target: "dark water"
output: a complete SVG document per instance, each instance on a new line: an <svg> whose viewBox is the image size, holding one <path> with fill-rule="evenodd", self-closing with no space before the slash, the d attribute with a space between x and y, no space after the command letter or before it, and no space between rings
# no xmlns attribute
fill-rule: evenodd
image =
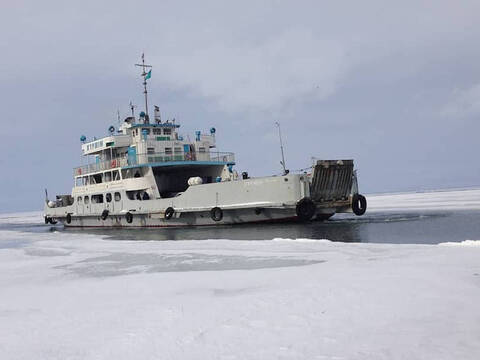
<svg viewBox="0 0 480 360"><path fill-rule="evenodd" d="M192 240L215 239L250 240L281 238L297 238L328 239L334 241L350 242L435 244L448 241L457 242L469 239L474 240L480 240L480 211L456 211L454 212L414 212L392 213L372 213L359 217L347 215L336 215L328 221L322 222L250 225L246 224L242 225L192 228L136 229L73 230L33 223L25 224L0 224L0 230L14 230L24 232L38 232L59 231L70 232L75 234L82 233L103 235L113 240ZM2 241L2 246L8 246L6 242ZM13 238L9 241L15 242L19 240Z"/></svg>

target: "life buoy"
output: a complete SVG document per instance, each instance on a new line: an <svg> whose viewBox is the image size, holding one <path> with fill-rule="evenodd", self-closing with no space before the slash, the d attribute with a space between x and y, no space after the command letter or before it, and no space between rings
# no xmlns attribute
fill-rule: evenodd
<svg viewBox="0 0 480 360"><path fill-rule="evenodd" d="M168 207L165 211L165 219L168 220L172 218L175 212L174 208L172 207Z"/></svg>
<svg viewBox="0 0 480 360"><path fill-rule="evenodd" d="M218 207L215 207L211 209L210 213L212 220L216 221L217 222L222 220L223 218L223 213L222 209Z"/></svg>
<svg viewBox="0 0 480 360"><path fill-rule="evenodd" d="M355 215L359 216L363 215L366 211L367 207L367 203L366 199L363 195L359 194L354 194L352 198L352 211L353 211Z"/></svg>
<svg viewBox="0 0 480 360"><path fill-rule="evenodd" d="M66 217L66 223L69 224L71 223L72 219L71 214L67 214Z"/></svg>
<svg viewBox="0 0 480 360"><path fill-rule="evenodd" d="M125 215L125 216L127 223L132 223L133 219L133 215L129 212L128 211Z"/></svg>
<svg viewBox="0 0 480 360"><path fill-rule="evenodd" d="M105 209L105 211L104 209L101 215L101 219L103 220L106 220L109 214L109 210Z"/></svg>
<svg viewBox="0 0 480 360"><path fill-rule="evenodd" d="M301 220L306 221L310 220L314 215L316 211L316 206L314 202L309 198L305 197L306 198L303 198L297 203L296 210L297 217Z"/></svg>

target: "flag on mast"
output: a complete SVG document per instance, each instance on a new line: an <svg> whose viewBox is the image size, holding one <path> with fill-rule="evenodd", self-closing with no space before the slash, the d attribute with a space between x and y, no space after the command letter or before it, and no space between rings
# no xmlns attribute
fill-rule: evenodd
<svg viewBox="0 0 480 360"><path fill-rule="evenodd" d="M146 74L145 79L146 80L147 80L151 78L151 74L152 70L151 70Z"/></svg>

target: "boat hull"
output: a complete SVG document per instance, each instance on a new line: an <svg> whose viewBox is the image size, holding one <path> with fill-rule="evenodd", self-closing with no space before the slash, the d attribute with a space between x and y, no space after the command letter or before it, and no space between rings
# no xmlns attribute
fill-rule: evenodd
<svg viewBox="0 0 480 360"><path fill-rule="evenodd" d="M132 214L130 223L128 216L119 214L108 216L105 220L100 216L71 216L69 224L66 218L61 218L57 219L66 227L71 228L89 228L93 227L98 228L152 228L175 227L202 226L209 226L228 225L248 223L259 223L299 221L294 209L236 209L223 211L222 219L217 221L212 218L209 211L182 213L169 219L165 219L160 213L138 214Z"/></svg>
<svg viewBox="0 0 480 360"><path fill-rule="evenodd" d="M119 202L112 195L109 202L87 204L81 201L87 193L92 193L92 189L83 189L73 194L74 202L69 206L49 208L48 203L45 208L45 223L61 222L65 227L78 227L123 228L209 226L251 223L278 222L316 220L326 220L336 212L351 212L351 196L331 201L314 201L310 199L309 179L304 174L290 174L285 176L276 176L191 186L179 196L147 200L137 200L129 199L125 196L126 192L119 188L107 188L97 191L106 195L120 193ZM298 208L305 205L304 209Z"/></svg>

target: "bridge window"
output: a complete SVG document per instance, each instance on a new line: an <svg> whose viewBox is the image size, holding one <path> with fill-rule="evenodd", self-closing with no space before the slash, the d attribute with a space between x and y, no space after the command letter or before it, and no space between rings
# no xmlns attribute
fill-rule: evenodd
<svg viewBox="0 0 480 360"><path fill-rule="evenodd" d="M133 168L135 169L130 169L122 170L122 178L125 179L134 178L143 177L142 169L140 168Z"/></svg>
<svg viewBox="0 0 480 360"><path fill-rule="evenodd" d="M97 174L90 176L90 184L98 184L102 183L102 174Z"/></svg>
<svg viewBox="0 0 480 360"><path fill-rule="evenodd" d="M113 171L113 181L119 181L120 179L120 174L118 170L114 170L116 171Z"/></svg>
<svg viewBox="0 0 480 360"><path fill-rule="evenodd" d="M166 135L171 135L172 132L170 128L166 128L164 129L163 130L163 134Z"/></svg>
<svg viewBox="0 0 480 360"><path fill-rule="evenodd" d="M114 194L114 198L116 202L120 201L121 200L121 196L120 192L115 192Z"/></svg>
<svg viewBox="0 0 480 360"><path fill-rule="evenodd" d="M155 128L152 130L154 135L161 135L162 133L162 129L158 128Z"/></svg>
<svg viewBox="0 0 480 360"><path fill-rule="evenodd" d="M147 154L154 154L155 152L155 148L153 147L148 147L147 150Z"/></svg>
<svg viewBox="0 0 480 360"><path fill-rule="evenodd" d="M105 172L104 175L104 181L106 182L110 182L112 180L112 176L111 172Z"/></svg>
<svg viewBox="0 0 480 360"><path fill-rule="evenodd" d="M84 185L83 184L83 179L80 177L78 177L74 180L76 181L75 184L76 187Z"/></svg>

